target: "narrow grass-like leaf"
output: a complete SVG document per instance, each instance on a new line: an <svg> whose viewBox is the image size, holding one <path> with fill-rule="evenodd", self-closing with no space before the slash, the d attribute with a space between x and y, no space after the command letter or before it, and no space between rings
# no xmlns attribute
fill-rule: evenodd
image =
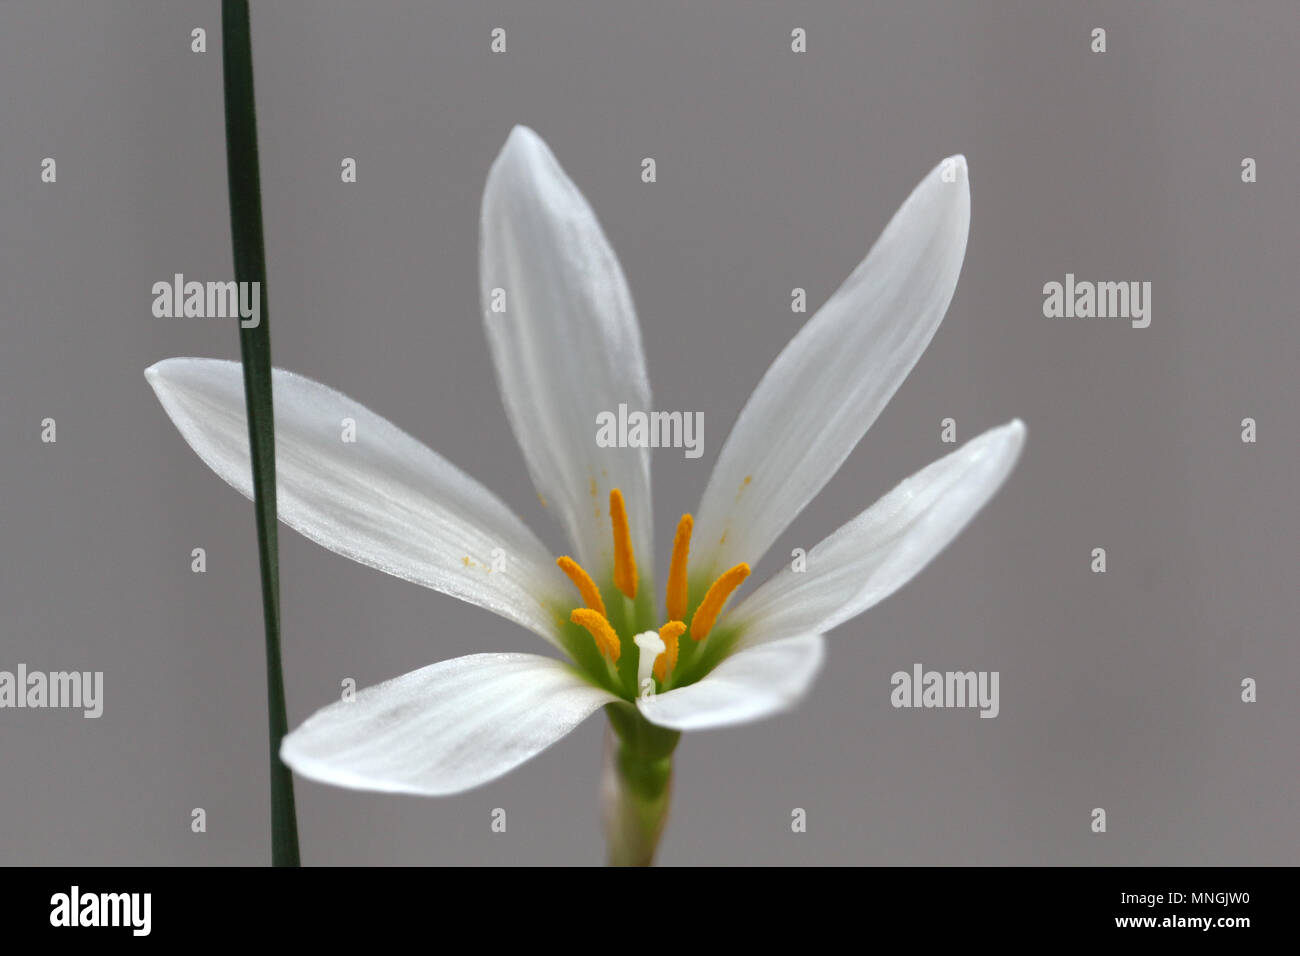
<svg viewBox="0 0 1300 956"><path fill-rule="evenodd" d="M265 631L271 795L272 861L273 866L298 866L300 861L292 773L279 759L279 744L288 731L280 644L276 483L269 320L252 63L250 18L247 0L222 0L223 68L228 175L235 276L237 282L258 283L260 323L247 328L241 320L240 342L248 420Z"/></svg>

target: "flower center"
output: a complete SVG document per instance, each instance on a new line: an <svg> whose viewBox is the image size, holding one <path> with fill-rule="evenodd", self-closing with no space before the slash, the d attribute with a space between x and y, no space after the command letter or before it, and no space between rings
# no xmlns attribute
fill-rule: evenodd
<svg viewBox="0 0 1300 956"><path fill-rule="evenodd" d="M623 646L599 587L587 572L570 556L561 556L555 561L577 589L584 605L572 610L569 620L587 631L615 684L627 685L620 674L636 675L636 694L652 692L655 688L646 683L653 677L661 691L671 682L681 654L680 638L689 630L693 646L692 656L699 658L723 608L733 592L751 572L747 563L735 565L713 581L691 614L687 570L693 523L691 514L683 514L677 526L665 595L666 622L655 631L644 631L631 638L637 649L636 662L627 664L627 671L620 667ZM610 491L609 503L614 549L613 600L637 603L638 575L624 499L619 488Z"/></svg>

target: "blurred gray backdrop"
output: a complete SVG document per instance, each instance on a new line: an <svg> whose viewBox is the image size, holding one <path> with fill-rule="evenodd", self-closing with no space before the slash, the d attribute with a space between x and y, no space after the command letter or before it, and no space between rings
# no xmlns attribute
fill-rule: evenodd
<svg viewBox="0 0 1300 956"><path fill-rule="evenodd" d="M484 175L515 122L536 128L592 203L624 265L638 308L658 407L705 411L704 457L654 456L660 557L679 513L695 509L720 446L751 387L806 317L790 313L791 288L807 288L811 315L856 265L907 192L942 156L963 151L972 169L972 228L961 284L932 346L863 443L757 570L765 577L793 547L809 547L917 468L944 453L939 421L955 417L961 441L1017 415L1030 425L1026 455L1002 492L952 547L907 588L833 634L826 669L799 709L758 724L683 738L663 864L1296 864L1299 830L1296 443L1297 59L1300 23L1294 2L602 2L280 2L255 4L253 21L274 359L372 407L485 482L560 551L559 529L537 503L500 405L477 309L477 216ZM140 372L169 355L238 356L233 323L152 317L150 285L173 275L225 279L232 273L225 174L218 3L6 1L0 8L0 668L104 670L104 717L65 711L0 710L0 864L256 864L269 861L263 646L252 509L188 450ZM297 781L303 858L307 864L585 864L603 860L595 801L603 718L598 715L551 750L479 791L439 800L348 792ZM287 698L293 726L336 697L345 676L364 686L447 657L486 650L544 650L535 637L489 614L338 558L285 530L281 562ZM1001 716L891 708L889 675L913 665L1001 672ZM1153 283L1152 325L1043 318L1042 285L1065 276ZM358 183L340 183L341 158L357 158ZM1091 808L1107 809L1108 833L1090 833ZM190 572L191 548L207 549L208 573ZM1090 572L1092 548L1107 548L1108 573ZM1240 702L1244 677L1258 679L1259 702ZM639 181L644 156L657 159L658 183ZM192 28L207 28L208 52L190 52ZM507 30L507 53L489 52L492 28ZM1107 29L1107 53L1090 52L1092 28ZM57 183L40 182L42 158L57 159ZM1241 182L1242 158L1257 159L1258 183ZM807 30L808 52L790 52L791 29ZM40 442L43 418L57 419L57 444ZM193 807L207 810L207 833L190 832ZM807 833L791 833L792 808L807 810ZM1239 439L1246 416L1258 420L1257 444ZM507 833L490 831L495 807L508 811Z"/></svg>

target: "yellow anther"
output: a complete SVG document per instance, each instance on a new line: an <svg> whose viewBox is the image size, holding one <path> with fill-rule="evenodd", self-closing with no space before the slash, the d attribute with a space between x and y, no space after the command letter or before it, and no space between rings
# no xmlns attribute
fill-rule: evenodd
<svg viewBox="0 0 1300 956"><path fill-rule="evenodd" d="M610 510L614 543L614 557L615 561L614 578L615 586L629 599L635 599L637 591L637 568L629 531L628 521L623 497L620 490L616 488L610 491Z"/></svg>
<svg viewBox="0 0 1300 956"><path fill-rule="evenodd" d="M666 650L656 658L654 665L654 675L661 683L666 681L668 675L674 669L678 659L679 639L686 629L686 625L679 620L672 620L662 626L659 630L660 639L664 642Z"/></svg>
<svg viewBox="0 0 1300 956"><path fill-rule="evenodd" d="M579 592L587 608L599 613L602 617L606 617L606 610L599 590L588 574L578 563L568 556L563 556L556 559L557 566L568 576Z"/></svg>
<svg viewBox="0 0 1300 956"><path fill-rule="evenodd" d="M687 577L687 567L690 543L693 527L693 517L689 514L683 514L680 520L675 534L665 600L666 609L670 620L682 620L686 614L688 598Z"/></svg>
<svg viewBox="0 0 1300 956"><path fill-rule="evenodd" d="M571 612L571 621L583 627L590 632L597 645L598 650L613 663L617 664L621 651L620 642L616 633L604 615L588 608L578 608Z"/></svg>
<svg viewBox="0 0 1300 956"><path fill-rule="evenodd" d="M750 568L745 562L731 568L713 582L695 613L691 623L691 636L693 640L700 641L707 637L715 623L718 615L731 594L750 574Z"/></svg>

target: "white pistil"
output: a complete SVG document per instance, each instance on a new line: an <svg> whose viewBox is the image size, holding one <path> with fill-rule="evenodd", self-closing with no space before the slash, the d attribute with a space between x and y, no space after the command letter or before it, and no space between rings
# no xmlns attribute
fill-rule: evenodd
<svg viewBox="0 0 1300 956"><path fill-rule="evenodd" d="M653 696L655 692L655 681L653 675L653 668L655 660L666 651L666 645L657 632L652 630L635 635L633 640L639 649L637 689L639 697L643 699Z"/></svg>

